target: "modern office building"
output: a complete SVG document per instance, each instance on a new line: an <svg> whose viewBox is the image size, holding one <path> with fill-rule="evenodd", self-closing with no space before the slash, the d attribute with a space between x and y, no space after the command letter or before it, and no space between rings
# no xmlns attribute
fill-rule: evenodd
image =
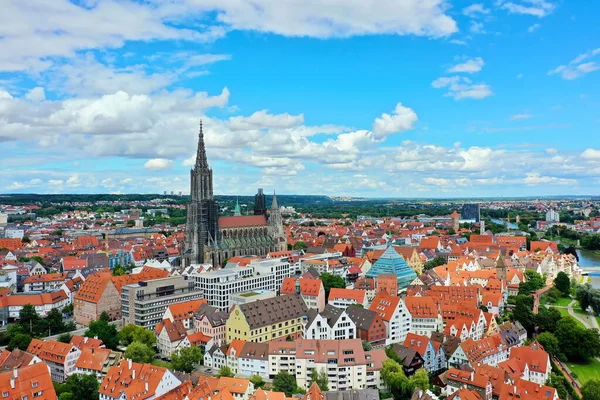
<svg viewBox="0 0 600 400"><path fill-rule="evenodd" d="M268 259L254 260L245 267L236 267L223 269L199 274L194 276L196 288L211 305L227 312L232 304L230 296L234 294L256 291L256 290L277 291L281 288L284 278L292 276L292 267L287 258L272 258Z"/></svg>
<svg viewBox="0 0 600 400"><path fill-rule="evenodd" d="M464 204L462 208L461 215L461 220L467 220L476 222L480 222L480 205L478 204Z"/></svg>
<svg viewBox="0 0 600 400"><path fill-rule="evenodd" d="M123 286L121 297L121 313L123 325L134 324L145 328L151 330L161 321L166 310L170 304L179 303L202 298L202 293L196 289L194 281L183 276L174 276L165 278L143 281L133 284Z"/></svg>

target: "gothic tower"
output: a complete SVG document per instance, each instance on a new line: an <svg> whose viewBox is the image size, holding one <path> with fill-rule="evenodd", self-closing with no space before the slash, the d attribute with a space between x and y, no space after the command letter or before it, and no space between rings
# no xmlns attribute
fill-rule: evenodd
<svg viewBox="0 0 600 400"><path fill-rule="evenodd" d="M254 215L265 215L266 217L266 210L267 212L266 205L266 198L261 187L260 189L259 187L258 192L255 196Z"/></svg>
<svg viewBox="0 0 600 400"><path fill-rule="evenodd" d="M217 247L219 238L218 219L218 206L213 195L213 187L212 170L208 164L205 148L203 132L202 121L200 121L199 137L196 162L190 173L191 189L191 200L187 207L186 228L184 246L184 261L185 265L200 263L210 263L215 261L205 257L207 253Z"/></svg>
<svg viewBox="0 0 600 400"><path fill-rule="evenodd" d="M287 241L285 232L283 228L281 211L279 208L275 192L274 191L273 199L270 211L268 222L269 227L270 235L274 242L276 251L286 251L286 241Z"/></svg>
<svg viewBox="0 0 600 400"><path fill-rule="evenodd" d="M504 257L500 251L497 261L496 266L496 278L500 280L506 280L507 278L507 268L506 264L504 260Z"/></svg>

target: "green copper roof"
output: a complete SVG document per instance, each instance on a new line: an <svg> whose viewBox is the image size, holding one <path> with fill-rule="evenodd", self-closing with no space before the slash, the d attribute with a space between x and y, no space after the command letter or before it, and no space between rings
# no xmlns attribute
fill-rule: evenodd
<svg viewBox="0 0 600 400"><path fill-rule="evenodd" d="M379 275L384 274L392 274L397 276L399 289L405 289L417 276L413 269L408 265L404 259L392 246L388 246L384 252L367 273L365 276L375 278Z"/></svg>
<svg viewBox="0 0 600 400"><path fill-rule="evenodd" d="M240 200L236 199L236 205L234 210L234 214L237 216L239 216L241 215L241 211L239 203L239 201Z"/></svg>

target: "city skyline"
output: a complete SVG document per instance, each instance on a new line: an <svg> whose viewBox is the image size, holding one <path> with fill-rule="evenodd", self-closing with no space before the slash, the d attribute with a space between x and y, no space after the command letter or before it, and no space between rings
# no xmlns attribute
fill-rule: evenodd
<svg viewBox="0 0 600 400"><path fill-rule="evenodd" d="M168 4L100 1L9 4L0 18L0 137L3 159L0 174L0 193L189 193L188 177L194 158L200 118L204 121L208 158L215 173L215 194L253 195L258 186L284 194L401 198L444 198L597 195L600 181L600 144L597 140L600 78L600 30L593 17L600 12L600 4L540 0L460 1L380 1L375 8L353 0L343 9L328 0L292 4L260 2L181 1Z"/></svg>

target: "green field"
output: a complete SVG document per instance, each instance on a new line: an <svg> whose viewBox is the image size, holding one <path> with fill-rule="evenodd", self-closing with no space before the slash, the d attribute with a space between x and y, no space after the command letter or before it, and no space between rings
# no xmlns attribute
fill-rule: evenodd
<svg viewBox="0 0 600 400"><path fill-rule="evenodd" d="M567 362L566 364L572 372L574 372L577 376L578 381L583 385L587 381L595 379L600 379L600 361L595 359L591 359L586 363L579 363Z"/></svg>
<svg viewBox="0 0 600 400"><path fill-rule="evenodd" d="M573 299L564 297L560 297L554 302L550 302L551 305L556 306L560 306L564 307L568 306ZM548 298L546 297L542 297L542 304L546 304L548 302Z"/></svg>
<svg viewBox="0 0 600 400"><path fill-rule="evenodd" d="M579 326L583 328L587 328L583 323L575 318L572 317L568 312L567 308L561 308L551 307L557 309L561 314L564 317L570 317L574 319Z"/></svg>

